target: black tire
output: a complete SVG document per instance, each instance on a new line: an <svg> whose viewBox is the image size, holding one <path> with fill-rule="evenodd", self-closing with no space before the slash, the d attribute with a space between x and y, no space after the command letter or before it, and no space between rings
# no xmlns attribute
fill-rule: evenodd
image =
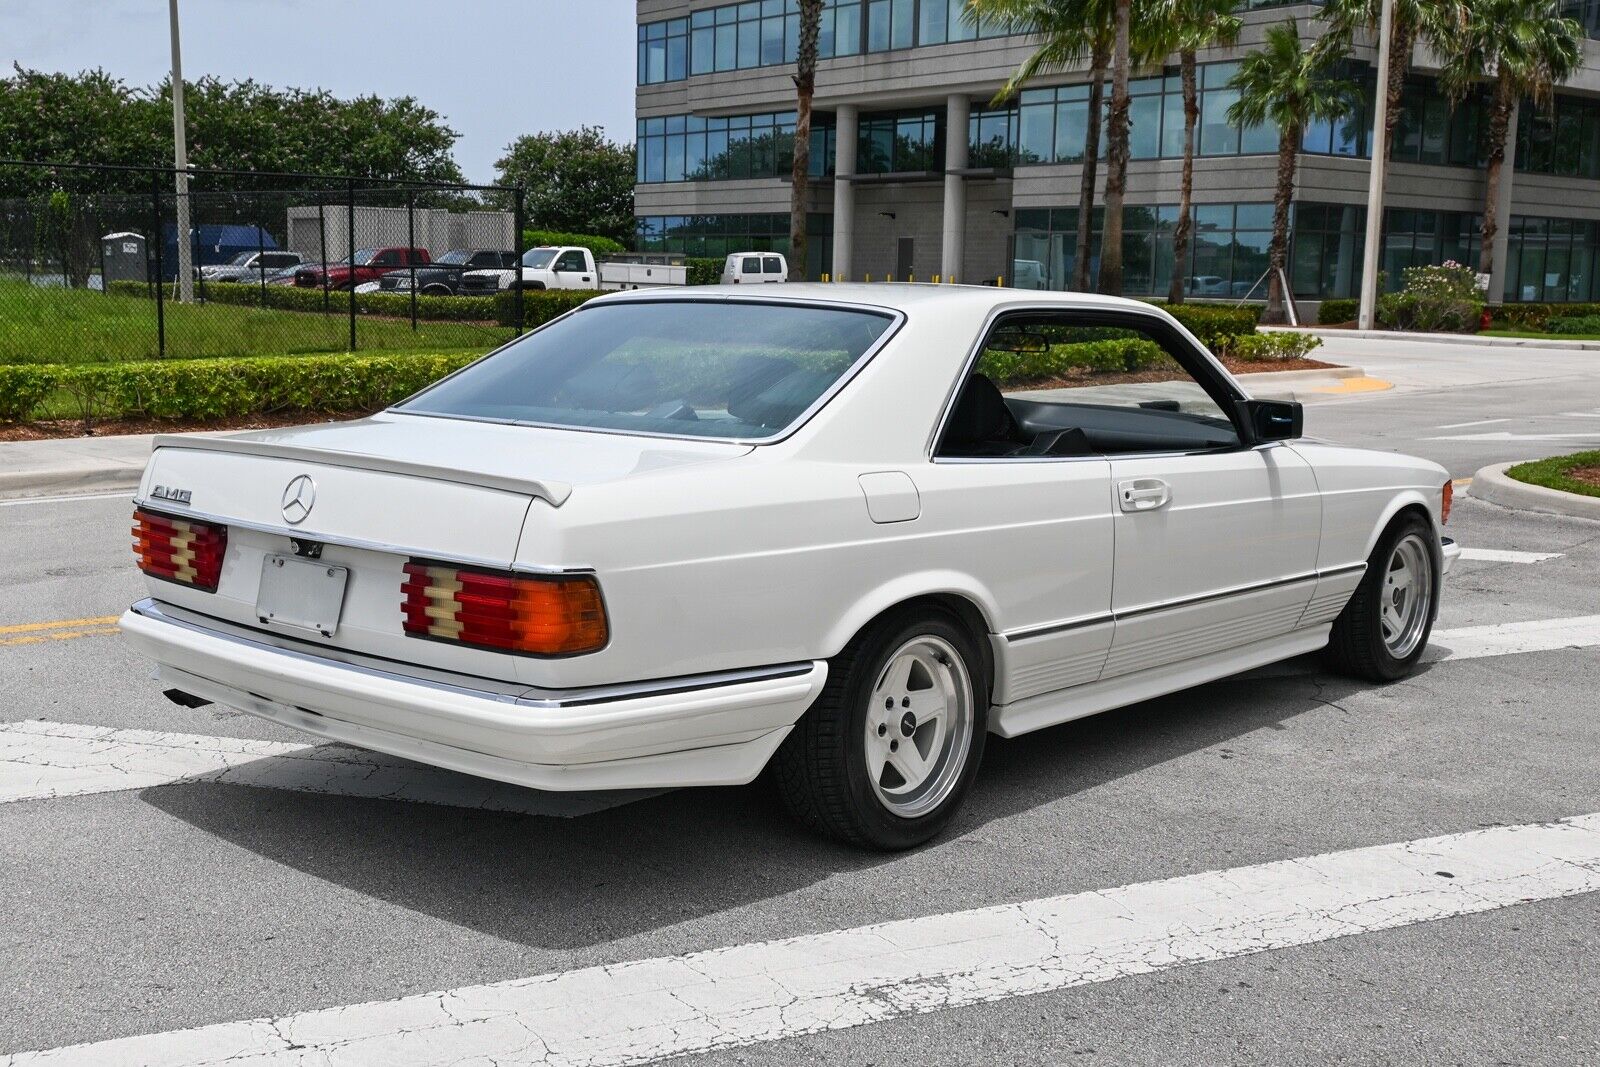
<svg viewBox="0 0 1600 1067"><path fill-rule="evenodd" d="M1438 610L1442 565L1438 538L1430 523L1416 512L1407 512L1392 522L1379 539L1367 563L1367 569L1354 594L1332 626L1327 653L1328 664L1337 672L1380 684L1395 681L1411 674L1425 651ZM1408 653L1398 657L1384 638L1382 614L1389 565L1397 546L1408 537L1418 537L1427 549L1424 557L1430 570L1428 601L1419 639Z"/></svg>
<svg viewBox="0 0 1600 1067"><path fill-rule="evenodd" d="M445 285L439 284L433 284L425 286L420 292L420 295L439 297L455 295L455 291Z"/></svg>
<svg viewBox="0 0 1600 1067"><path fill-rule="evenodd" d="M935 837L950 821L976 776L986 738L989 684L978 644L958 617L939 608L920 608L886 616L863 631L829 662L829 675L822 694L797 725L773 759L772 779L788 812L807 828L852 844L887 851L909 849ZM895 812L882 800L867 768L868 701L894 654L910 643L927 637L954 651L960 667L951 672L968 680L971 715L963 744L951 741L949 781L932 810L909 817ZM952 766L957 748L964 748L959 767Z"/></svg>

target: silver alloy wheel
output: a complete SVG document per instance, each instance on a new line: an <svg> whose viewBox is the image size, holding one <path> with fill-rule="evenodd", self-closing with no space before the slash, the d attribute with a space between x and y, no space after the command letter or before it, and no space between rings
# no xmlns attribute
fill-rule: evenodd
<svg viewBox="0 0 1600 1067"><path fill-rule="evenodd" d="M864 741L867 772L879 801L893 814L913 819L937 808L953 791L966 764L972 736L974 699L970 672L955 648L942 638L926 634L909 640L891 654L872 691L867 709Z"/></svg>
<svg viewBox="0 0 1600 1067"><path fill-rule="evenodd" d="M1414 652L1426 629L1432 607L1433 577L1433 557L1420 535L1412 533L1401 539L1393 549L1384 574L1380 597L1380 625L1383 640L1390 654L1397 659L1405 659Z"/></svg>

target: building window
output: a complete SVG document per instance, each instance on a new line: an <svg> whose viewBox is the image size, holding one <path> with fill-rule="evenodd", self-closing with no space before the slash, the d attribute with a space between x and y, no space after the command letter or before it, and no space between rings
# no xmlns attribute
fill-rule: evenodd
<svg viewBox="0 0 1600 1067"><path fill-rule="evenodd" d="M1193 238L1183 265L1174 263L1172 235L1177 219L1177 205L1125 206L1123 217L1124 291L1131 295L1163 295L1168 291L1174 269L1179 270L1190 296L1240 299L1250 292L1266 269L1271 233L1272 205L1263 203L1195 205ZM1076 259L1077 208L1027 209L1017 211L1012 281L1020 287L1065 290L1072 280ZM1104 209L1095 209L1091 247L1091 275L1098 271ZM1258 286L1255 295L1265 295Z"/></svg>
<svg viewBox="0 0 1600 1067"><path fill-rule="evenodd" d="M669 216L640 216L636 218L637 249L642 252L678 253L693 258L722 258L729 254L753 251L772 251L787 254L790 250L790 217L787 212ZM830 214L812 213L807 215L808 277L818 277L830 269L832 218Z"/></svg>
<svg viewBox="0 0 1600 1067"><path fill-rule="evenodd" d="M1364 206L1314 203L1295 203L1293 210L1292 250L1290 260L1291 285L1295 296L1312 299L1348 298L1357 295L1363 255L1366 211Z"/></svg>
<svg viewBox="0 0 1600 1067"><path fill-rule="evenodd" d="M651 84L685 79L688 71L689 20L681 18L639 25L638 30L638 84Z"/></svg>
<svg viewBox="0 0 1600 1067"><path fill-rule="evenodd" d="M787 178L792 174L795 112L781 112L736 116L666 115L637 121L637 181L641 184L762 178ZM830 115L813 114L810 173L817 178L832 174L835 137Z"/></svg>
<svg viewBox="0 0 1600 1067"><path fill-rule="evenodd" d="M1518 171L1600 180L1600 104L1565 96L1557 96L1553 109L1524 105L1519 116L1515 166Z"/></svg>
<svg viewBox="0 0 1600 1067"><path fill-rule="evenodd" d="M1600 301L1600 223L1589 220L1512 216L1508 226L1508 248L1503 296L1506 301L1561 302Z"/></svg>
<svg viewBox="0 0 1600 1067"><path fill-rule="evenodd" d="M859 122L857 172L864 174L923 172L943 169L943 116L938 111L862 115Z"/></svg>

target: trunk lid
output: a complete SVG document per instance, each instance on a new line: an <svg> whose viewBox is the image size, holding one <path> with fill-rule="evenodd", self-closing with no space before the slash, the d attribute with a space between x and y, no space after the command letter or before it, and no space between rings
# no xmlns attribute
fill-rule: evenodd
<svg viewBox="0 0 1600 1067"><path fill-rule="evenodd" d="M414 558L506 569L512 567L530 507L558 508L583 487L647 471L731 459L751 451L748 445L649 438L386 413L364 420L224 436L159 436L139 494L149 510L226 524L228 540L221 581L215 594L151 579L152 596L213 616L335 647L487 677L532 681L530 660L403 635L399 594L404 564ZM338 629L330 636L299 631L261 620L262 569L275 556L292 555L296 539L320 544L318 561L349 572ZM536 560L535 565L557 566L564 560Z"/></svg>

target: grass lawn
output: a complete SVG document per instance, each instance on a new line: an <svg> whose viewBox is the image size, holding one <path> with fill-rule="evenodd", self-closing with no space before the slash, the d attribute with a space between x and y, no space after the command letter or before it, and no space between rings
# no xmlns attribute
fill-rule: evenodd
<svg viewBox="0 0 1600 1067"><path fill-rule="evenodd" d="M83 363L156 358L157 352L156 306L153 300L82 290L39 288L20 282L0 281L0 363ZM339 313L328 315L217 304L165 304L166 356L176 358L229 357L341 352L349 349L349 326L337 293L331 297ZM509 328L464 323L419 321L415 332L406 320L357 316L357 346L360 351L438 351L469 348L484 351L511 337Z"/></svg>
<svg viewBox="0 0 1600 1067"><path fill-rule="evenodd" d="M1541 339L1555 341L1567 340L1588 341L1600 340L1600 334L1578 334L1491 329L1480 332L1484 336Z"/></svg>
<svg viewBox="0 0 1600 1067"><path fill-rule="evenodd" d="M1526 483L1586 496L1600 497L1600 449L1519 464L1505 471L1509 477Z"/></svg>

